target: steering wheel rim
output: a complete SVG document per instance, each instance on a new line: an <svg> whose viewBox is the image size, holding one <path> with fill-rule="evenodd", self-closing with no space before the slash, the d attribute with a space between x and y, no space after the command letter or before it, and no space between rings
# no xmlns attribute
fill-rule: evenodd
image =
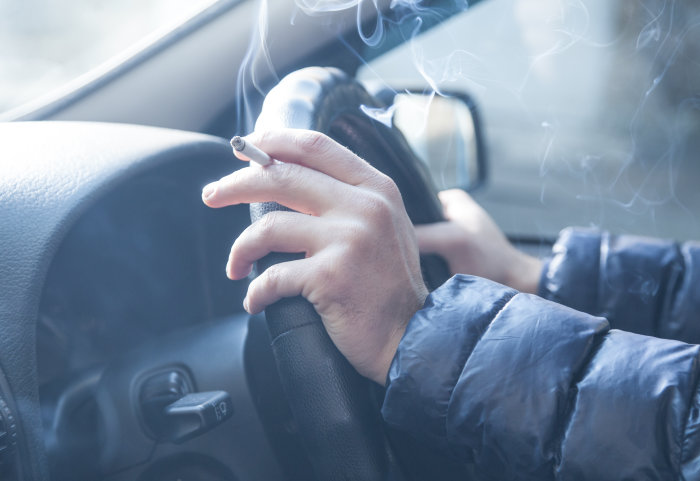
<svg viewBox="0 0 700 481"><path fill-rule="evenodd" d="M300 296L281 300L265 310L274 355L283 387L317 478L325 480L345 479L364 480L404 479L383 429L370 381L359 375L332 343L312 305ZM340 70L332 68L310 67L288 74L267 96L256 124L256 130L286 127L315 130L326 134L348 147L394 180L402 194L410 218L416 224L442 220L442 209L424 168L399 131L367 116L360 108L384 108L359 84ZM445 261L435 256L421 257L424 279L429 288L435 288L450 276ZM304 255L273 253L258 261L256 268L259 273L274 264L300 258ZM251 204L251 220L255 221L269 212L289 209L277 203Z"/></svg>

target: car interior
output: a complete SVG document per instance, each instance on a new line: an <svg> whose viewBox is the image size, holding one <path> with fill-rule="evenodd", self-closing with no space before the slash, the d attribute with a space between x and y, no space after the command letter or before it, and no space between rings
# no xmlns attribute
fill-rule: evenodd
<svg viewBox="0 0 700 481"><path fill-rule="evenodd" d="M611 7L601 0L576 4L538 36L538 17L516 0L470 2L219 0L144 45L87 73L67 86L0 115L0 411L0 480L131 480L478 479L475 474L429 444L383 426L380 414L382 388L361 377L333 346L312 306L302 298L284 299L259 315L249 316L241 306L249 280L229 281L223 271L232 242L254 219L281 206L270 204L209 209L201 201L202 186L245 166L232 155L229 138L262 127L306 128L324 132L388 174L398 185L413 223L437 222L443 218L436 191L453 186L466 187L518 247L541 257L548 255L560 229L575 224L629 233L686 239L698 237L696 166L689 160L700 146L693 133L699 121L693 76L644 52L649 8ZM417 135L386 120L399 109L397 93L413 98L454 98L469 120L465 129L473 144L466 158L438 167ZM680 28L660 13L658 29L682 41L675 57L699 60L700 36L690 26L700 11L691 5ZM681 84L650 93L647 82L630 88L615 60L629 54L628 39L634 46L635 69L653 80L663 71ZM427 286L435 289L450 276L446 263L435 255L420 258ZM489 36L547 53L502 59L502 43L481 41ZM676 106L673 133L654 114L667 111ZM438 129L443 114L434 123L438 145L459 121ZM259 270L292 257L272 254L258 265ZM548 93L564 79L570 80L568 91ZM667 91L691 93L672 99Z"/></svg>

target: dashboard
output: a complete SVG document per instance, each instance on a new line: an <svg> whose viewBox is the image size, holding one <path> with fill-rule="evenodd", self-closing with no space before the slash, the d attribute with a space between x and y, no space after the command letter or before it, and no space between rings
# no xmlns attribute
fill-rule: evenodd
<svg viewBox="0 0 700 481"><path fill-rule="evenodd" d="M242 311L241 304L247 283L229 281L224 274L224 267L231 243L249 222L247 207L237 206L214 211L200 202L201 186L216 177L216 173L188 161L173 165L167 164L116 187L85 212L71 229L58 249L49 270L40 306L38 329L38 369L40 387L109 360L142 343L178 328Z"/></svg>
<svg viewBox="0 0 700 481"><path fill-rule="evenodd" d="M180 479L233 480L302 478L309 468L281 391L264 318L247 315L241 305L248 280L230 281L223 271L233 239L251 222L247 205L210 210L201 203L201 187L239 167L224 139L199 134L148 127L92 123L44 122L0 124L5 154L0 160L1 242L0 336L0 430L9 429L9 444L0 446L0 479L23 479L139 481ZM163 408L172 394L226 398L226 415L193 428L193 411L171 417ZM188 436L172 437L172 425L187 432ZM215 404L198 404L195 409L208 409Z"/></svg>

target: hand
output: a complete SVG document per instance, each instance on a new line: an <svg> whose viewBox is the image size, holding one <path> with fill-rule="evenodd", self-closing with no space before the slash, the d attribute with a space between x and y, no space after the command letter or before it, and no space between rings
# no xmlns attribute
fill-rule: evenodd
<svg viewBox="0 0 700 481"><path fill-rule="evenodd" d="M541 261L514 248L487 213L464 191L457 189L442 191L439 195L447 222L417 226L416 230L420 251L424 253L439 254L446 259L453 274L462 273L484 277L509 286L522 292L537 293L542 266Z"/></svg>
<svg viewBox="0 0 700 481"><path fill-rule="evenodd" d="M382 384L408 321L423 304L428 293L422 278L415 235L398 190L392 180L346 149L318 132L287 129L254 133L245 138L282 163L263 167L253 166L239 170L203 188L203 201L212 208L242 203L274 201L297 211L269 213L246 229L233 244L226 270L230 279L241 279L249 274L255 261L271 252L305 252L305 258L272 266L251 282L243 306L249 313L256 313L283 297L301 295L314 305L334 343L361 374Z"/></svg>

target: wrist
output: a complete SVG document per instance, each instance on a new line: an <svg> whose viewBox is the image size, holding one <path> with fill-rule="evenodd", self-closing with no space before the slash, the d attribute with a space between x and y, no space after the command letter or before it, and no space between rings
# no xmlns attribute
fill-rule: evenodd
<svg viewBox="0 0 700 481"><path fill-rule="evenodd" d="M406 324L399 329L397 329L391 337L380 357L378 364L377 372L371 377L371 379L382 386L386 385L386 381L389 370L397 351L401 339L406 329Z"/></svg>
<svg viewBox="0 0 700 481"><path fill-rule="evenodd" d="M400 342L404 335L410 320L416 312L422 308L428 295L427 287L421 286L420 292L417 297L417 302L414 308L410 309L406 318L395 324L377 359L375 366L374 372L368 377L382 386L385 386L389 370L398 349Z"/></svg>
<svg viewBox="0 0 700 481"><path fill-rule="evenodd" d="M514 255L514 259L507 273L505 284L523 293L537 294L543 265L542 261L535 257L523 253L519 251L515 250Z"/></svg>

